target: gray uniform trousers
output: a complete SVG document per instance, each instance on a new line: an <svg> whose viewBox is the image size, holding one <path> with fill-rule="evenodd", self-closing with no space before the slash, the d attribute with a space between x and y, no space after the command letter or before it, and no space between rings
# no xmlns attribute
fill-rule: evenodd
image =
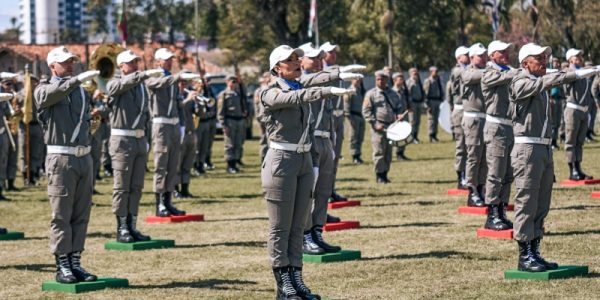
<svg viewBox="0 0 600 300"><path fill-rule="evenodd" d="M440 110L441 101L435 100L430 100L428 104L431 111L429 112L428 113L428 131L429 135L436 135L438 131L438 121Z"/></svg>
<svg viewBox="0 0 600 300"><path fill-rule="evenodd" d="M559 135L565 137L566 140L565 131L565 118L564 114L566 110L566 105L567 101L566 99L562 99L561 104L561 109L562 115L561 113L560 120Z"/></svg>
<svg viewBox="0 0 600 300"><path fill-rule="evenodd" d="M91 153L93 163L94 185L95 187L95 177L99 170L100 169L102 152L102 135L98 132L97 132L93 135L91 135L91 150L90 155Z"/></svg>
<svg viewBox="0 0 600 300"><path fill-rule="evenodd" d="M588 128L588 114L589 113L567 107L564 112L565 124L565 152L567 163L581 162L583 154L583 146Z"/></svg>
<svg viewBox="0 0 600 300"><path fill-rule="evenodd" d="M152 136L154 156L154 163L153 192L158 193L173 192L178 181L178 171L181 145L179 125L152 123Z"/></svg>
<svg viewBox="0 0 600 300"><path fill-rule="evenodd" d="M8 155L9 149L11 146L10 141L7 134L5 129L5 131L4 132L0 134L0 186L5 187L5 183L4 182L7 178L8 159Z"/></svg>
<svg viewBox="0 0 600 300"><path fill-rule="evenodd" d="M8 150L8 154L7 175L7 179L12 180L16 179L17 167L17 163L19 160L19 152L18 154L19 146L19 135L17 134L12 136L15 144L15 147L9 146Z"/></svg>
<svg viewBox="0 0 600 300"><path fill-rule="evenodd" d="M548 213L550 208L553 180L554 182L554 171L552 150L550 146L535 144L515 144L511 154L514 171L516 192L515 193L515 199L514 239L523 242L527 242L543 236L544 226L544 220Z"/></svg>
<svg viewBox="0 0 600 300"><path fill-rule="evenodd" d="M217 122L216 117L215 119L211 119L209 122L209 133L208 146L206 156L206 160L211 161L213 145L215 138L217 130Z"/></svg>
<svg viewBox="0 0 600 300"><path fill-rule="evenodd" d="M61 255L83 251L86 237L92 202L92 159L89 154L81 157L77 157L73 155L55 154L47 154L46 167L48 178L47 191L52 212L51 220L50 251L56 255Z"/></svg>
<svg viewBox="0 0 600 300"><path fill-rule="evenodd" d="M452 112L451 119L452 126L452 130L454 134L455 142L455 160L454 167L455 171L459 172L463 172L465 171L467 151L466 148L464 131L462 125L463 110L455 108Z"/></svg>
<svg viewBox="0 0 600 300"><path fill-rule="evenodd" d="M102 148L101 157L101 162L103 166L110 165L111 165L111 157L109 152L110 146L109 147L110 131L110 125L107 121L103 121L98 129L102 143L101 142L102 145L101 150Z"/></svg>
<svg viewBox="0 0 600 300"><path fill-rule="evenodd" d="M410 119L412 126L412 136L416 138L418 137L418 133L420 125L422 112L423 110L423 102L417 102L411 101L412 112L409 113Z"/></svg>
<svg viewBox="0 0 600 300"><path fill-rule="evenodd" d="M144 178L148 154L148 146L146 137L140 138L114 135L109 138L109 150L111 157L114 178L112 210L114 214L120 217L125 217L129 214L136 216L138 215L139 205L142 195L142 190L144 186Z"/></svg>
<svg viewBox="0 0 600 300"><path fill-rule="evenodd" d="M552 139L554 140L558 140L562 117L563 112L562 105L563 107L562 102L566 102L564 101L555 101L555 103L552 107Z"/></svg>
<svg viewBox="0 0 600 300"><path fill-rule="evenodd" d="M180 183L187 184L190 182L190 173L193 166L196 155L197 143L197 137L194 132L190 132L185 134L183 141L181 145L181 153L179 172L179 177Z"/></svg>
<svg viewBox="0 0 600 300"><path fill-rule="evenodd" d="M268 251L271 263L273 268L289 266L302 267L302 254L303 235L307 218L310 212L311 197L314 180L312 159L310 152L302 153L288 151L269 149L262 165L261 175L263 188L267 202L267 210L269 221L269 228Z"/></svg>
<svg viewBox="0 0 600 300"><path fill-rule="evenodd" d="M594 132L595 125L597 116L597 107L595 103L593 103L589 105L589 113L590 117L588 126L588 130L592 132Z"/></svg>
<svg viewBox="0 0 600 300"><path fill-rule="evenodd" d="M362 150L361 150L364 139L365 129L365 121L362 115L356 115L352 114L347 117L350 124L350 155L354 156L357 155L361 155Z"/></svg>
<svg viewBox="0 0 600 300"><path fill-rule="evenodd" d="M43 139L43 132L41 126L38 124L29 124L29 154L30 172L30 176L33 176L33 173L40 169L43 166L44 150L45 147ZM25 124L21 123L19 133L19 141L21 165L21 170L24 174L26 171L26 148L25 137L26 133Z"/></svg>
<svg viewBox="0 0 600 300"><path fill-rule="evenodd" d="M479 185L485 184L487 175L486 150L483 137L483 130L485 122L485 119L468 117L463 116L462 126L465 134L465 143L467 151L467 155L465 169L465 177L468 187L476 188Z"/></svg>
<svg viewBox="0 0 600 300"><path fill-rule="evenodd" d="M333 130L336 134L335 139L335 145L333 145L335 154L334 162L333 177L333 190L335 190L335 177L336 179L340 159L342 155L342 148L344 136L344 120L345 118L343 114L339 116L333 116L333 126L334 126Z"/></svg>
<svg viewBox="0 0 600 300"><path fill-rule="evenodd" d="M485 200L486 204L497 205L501 203L508 204L510 195L510 188L513 181L513 173L510 156L514 143L514 138L512 126L494 123L490 122L486 122L484 126L484 139L486 146L486 157L488 170L486 184L486 191Z"/></svg>
<svg viewBox="0 0 600 300"><path fill-rule="evenodd" d="M385 135L385 131L378 132L371 128L371 140L373 156L374 166L375 173L384 173L389 171L392 160L392 156L393 148L389 143Z"/></svg>
<svg viewBox="0 0 600 300"><path fill-rule="evenodd" d="M245 122L243 119L239 120L230 119L226 118L224 126L229 128L229 135L224 135L225 159L226 161L235 160L239 160L241 159L244 137L246 133Z"/></svg>
<svg viewBox="0 0 600 300"><path fill-rule="evenodd" d="M209 125L208 121L200 121L198 127L195 131L196 133L197 141L196 148L197 146L196 157L196 162L199 164L204 164L208 153L209 139Z"/></svg>
<svg viewBox="0 0 600 300"><path fill-rule="evenodd" d="M327 218L327 214L328 200L332 193L333 189L333 184L335 180L334 173L334 160L332 156L333 148L330 138L315 137L315 142L312 146L318 154L319 160L315 165L319 168L318 177L316 180L313 196L314 202L313 201L312 213L308 216L305 228L305 230L309 230L314 226L324 226Z"/></svg>
<svg viewBox="0 0 600 300"><path fill-rule="evenodd" d="M261 134L259 138L259 154L262 162L264 159L268 150L268 137L267 137L265 125L261 123L259 123L259 124L261 128Z"/></svg>

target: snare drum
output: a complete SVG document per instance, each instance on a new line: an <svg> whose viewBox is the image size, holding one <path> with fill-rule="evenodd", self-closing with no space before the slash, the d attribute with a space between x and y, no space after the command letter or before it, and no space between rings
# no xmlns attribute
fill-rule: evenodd
<svg viewBox="0 0 600 300"><path fill-rule="evenodd" d="M397 121L390 125L386 130L386 136L390 143L397 146L405 146L411 143L413 139L412 134L412 126L409 122L403 121Z"/></svg>

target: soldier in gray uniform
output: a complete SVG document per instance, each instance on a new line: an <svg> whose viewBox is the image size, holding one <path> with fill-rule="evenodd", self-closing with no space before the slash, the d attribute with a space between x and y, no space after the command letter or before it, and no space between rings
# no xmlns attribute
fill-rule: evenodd
<svg viewBox="0 0 600 300"><path fill-rule="evenodd" d="M552 87L550 94L550 101L552 109L553 116L552 131L552 148L558 150L559 148L558 141L559 135L562 136L562 140L564 141L564 124L563 113L566 103L565 104L566 96L564 90L562 86ZM552 62L553 69L561 70L561 64L559 59L555 57Z"/></svg>
<svg viewBox="0 0 600 300"><path fill-rule="evenodd" d="M470 63L468 54L469 48L460 45L455 51L455 57L457 61L456 65L451 71L450 77L449 81L451 85L451 92L450 103L452 111L451 118L452 129L455 141L455 161L454 166L457 176L457 189L467 189L465 179L466 158L467 154L464 132L462 125L463 112L462 89L460 76L463 70L467 68Z"/></svg>
<svg viewBox="0 0 600 300"><path fill-rule="evenodd" d="M485 110L484 98L481 87L481 80L487 61L486 48L480 43L476 43L469 48L470 66L465 69L461 74L461 78L463 109L463 116L462 125L465 136L465 143L467 150L467 156L465 172L465 176L469 193L467 202L468 206L484 206L484 191L487 174L486 151L483 136L483 132L486 117Z"/></svg>
<svg viewBox="0 0 600 300"><path fill-rule="evenodd" d="M412 131L413 139L413 143L419 144L418 133L420 125L421 114L424 107L424 100L425 100L423 87L421 81L418 70L415 68L409 68L409 74L410 78L406 82L409 93L409 95L412 111L410 115L413 129Z"/></svg>
<svg viewBox="0 0 600 300"><path fill-rule="evenodd" d="M2 116L3 120L0 119L0 200L9 200L2 193L5 187L5 182L7 170L8 162L8 152L10 147L12 146L10 141L8 124L4 120L12 116L12 110L10 109L10 105L7 101L13 100L14 94L10 93L6 93L0 90L0 113Z"/></svg>
<svg viewBox="0 0 600 300"><path fill-rule="evenodd" d="M146 125L149 118L149 95L143 82L151 76L158 77L163 75L162 70L158 69L149 70L144 72L137 69L141 58L130 50L126 50L117 55L117 63L121 71L122 76L116 76L107 83L108 97L108 106L111 110L110 119L111 134L109 150L113 167L114 177L112 212L116 215L117 225L117 242L147 241L151 238L143 234L137 229L137 220L144 182L149 146L145 137Z"/></svg>
<svg viewBox="0 0 600 300"><path fill-rule="evenodd" d="M227 88L218 95L218 104L219 110L218 117L223 127L224 139L224 146L225 148L224 155L228 166L226 171L231 174L238 173L242 152L243 143L246 132L245 119L248 113L246 108L245 95L241 95L238 91L238 77L231 75L226 78Z"/></svg>
<svg viewBox="0 0 600 300"><path fill-rule="evenodd" d="M402 103L405 108L410 112L412 111L411 103L409 99L410 98L408 89L405 82L404 75L400 72L396 72L392 74L393 84L392 88L400 97ZM401 145L403 146L398 146L396 152L396 156L397 160L402 160L406 161L411 160L405 155L405 151L406 145Z"/></svg>
<svg viewBox="0 0 600 300"><path fill-rule="evenodd" d="M361 157L362 151L362 145L364 140L365 126L365 121L362 115L362 103L366 91L363 84L362 79L356 79L351 82L351 87L356 91L355 94L344 96L344 113L350 125L350 154L353 160L353 164L358 165L363 164L364 162Z"/></svg>
<svg viewBox="0 0 600 300"><path fill-rule="evenodd" d="M200 108L196 99L199 94L195 91L186 90L186 83L179 81L180 94L183 95L184 100L181 104L183 112L185 128L183 140L181 144L181 154L179 170L180 184L181 184L177 194L177 198L191 198L195 197L189 192L189 186L191 173L196 155L197 141L196 129L194 123L194 116L198 116Z"/></svg>
<svg viewBox="0 0 600 300"><path fill-rule="evenodd" d="M7 191L19 192L20 190L14 185L17 171L18 153L19 138L18 133L18 124L15 118L22 118L22 112L18 104L18 97L14 90L15 80L12 78L4 78L1 82L1 91L5 93L10 93L14 95L7 103L11 112L11 116L7 117L8 124L7 131L11 139L11 145L8 149L7 156L6 185L5 186Z"/></svg>
<svg viewBox="0 0 600 300"><path fill-rule="evenodd" d="M109 113L104 104L104 94L97 88L92 95L92 103L93 107L101 111L101 115L93 119L91 125L91 155L93 163L93 172L94 176L93 185L93 194L99 194L95 188L96 181L100 179L99 173L101 165L103 153L103 141L106 134L105 131L109 130L108 124L101 120L109 115ZM112 167L110 170L110 174L112 177ZM105 175L106 173L109 169L105 168Z"/></svg>
<svg viewBox="0 0 600 300"><path fill-rule="evenodd" d="M366 121L371 124L371 141L373 152L374 169L376 174L376 182L384 184L391 183L387 175L392 161L392 147L386 137L385 129L394 122L402 119L402 113L406 108L402 107L402 103L399 95L388 86L389 79L387 75L382 69L374 73L376 86L365 94L362 112Z"/></svg>
<svg viewBox="0 0 600 300"><path fill-rule="evenodd" d="M585 141L588 128L589 107L594 104L592 93L592 88L593 78L584 78L564 85L567 98L566 108L564 112L565 124L565 153L570 172L569 179L578 181L579 180L592 179L593 177L588 175L582 170L581 165L583 157L583 145ZM566 56L567 60L570 64L570 71L580 70L583 65L582 50L574 49L569 49Z"/></svg>
<svg viewBox="0 0 600 300"><path fill-rule="evenodd" d="M510 157L514 139L510 111L509 86L513 78L519 73L519 69L514 69L509 66L510 51L512 48L512 44L497 41L493 41L488 46L488 54L490 61L481 80L481 85L486 107L486 121L484 127L484 140L486 147L486 158L488 170L487 176L485 202L488 207L488 215L484 227L488 229L499 230L504 230L512 228L512 223L506 218L505 209L509 202L510 188L513 181L513 175Z"/></svg>
<svg viewBox="0 0 600 300"><path fill-rule="evenodd" d="M295 80L301 76L300 58L305 53L300 49L293 49L285 44L274 49L270 56L270 68L275 80L260 96L264 107L264 116L269 142L269 149L262 165L261 176L263 189L267 203L267 210L269 218L269 230L268 251L277 285L277 299L321 299L318 295L313 294L303 281L302 274L302 244L304 227L310 211L310 202L315 176L318 170L313 170L313 163L310 151L311 147L311 137L309 120L310 112L309 102L321 100L330 95L341 96L352 91L334 87L306 87L319 83L320 76L312 76L310 82L300 82Z"/></svg>
<svg viewBox="0 0 600 300"><path fill-rule="evenodd" d="M263 115L262 110L264 109L262 105L260 100L260 96L263 90L267 88L271 80L271 76L270 72L266 72L261 75L260 81L260 85L254 92L253 102L254 106L255 116L260 128L259 147L259 153L261 160L261 164L263 161L268 149L267 137L265 124L263 120Z"/></svg>
<svg viewBox="0 0 600 300"><path fill-rule="evenodd" d="M518 242L519 252L518 269L523 271L538 272L555 269L559 266L555 263L546 261L540 254L540 243L544 233L544 221L549 211L552 193L552 187L554 179L554 168L551 146L551 122L552 114L549 107L548 92L554 86L573 81L577 77L594 75L596 70L578 70L579 74L559 72L546 75L546 58L551 52L550 47L542 47L531 43L522 47L519 52L519 61L523 69L512 81L510 88L511 93L510 99L513 105L511 112L512 117L515 143L511 156L515 179L515 208L514 239Z"/></svg>
<svg viewBox="0 0 600 300"><path fill-rule="evenodd" d="M155 53L155 59L165 76L158 78L150 78L146 80L146 86L148 90L152 117L152 136L154 156L154 168L153 189L156 200L156 215L163 217L174 215L185 215L185 211L181 211L172 205L172 198L178 179L178 170L181 146L181 139L184 130L179 91L176 83L180 80L190 80L200 78L197 74L182 72L177 75L172 75L170 71L174 54L166 48L160 48Z"/></svg>
<svg viewBox="0 0 600 300"><path fill-rule="evenodd" d="M429 68L430 76L423 82L423 88L425 96L428 115L429 137L430 142L434 143L439 142L437 137L438 127L438 120L440 109L439 110L440 105L444 98L444 88L442 84L439 76L437 67L432 66Z"/></svg>
<svg viewBox="0 0 600 300"><path fill-rule="evenodd" d="M35 105L32 105L32 120L28 123L29 127L29 137L28 141L29 153L29 182L27 179L26 138L26 125L24 122L20 122L19 140L23 142L20 143L21 170L24 178L25 185L36 185L39 179L40 175L39 173L43 164L44 148L43 133L42 128L37 118L37 110ZM39 83L39 79L31 74L31 85L32 91L36 88ZM22 108L24 104L24 99L26 91L24 89L20 91L19 100Z"/></svg>
<svg viewBox="0 0 600 300"><path fill-rule="evenodd" d="M88 71L73 77L73 65L77 57L62 46L49 51L47 61L53 77L41 82L35 91L35 98L38 111L38 118L42 124L44 132L44 139L47 145L46 167L48 179L47 191L52 212L50 238L50 250L55 256L57 269L56 281L62 283L74 283L80 281L94 281L98 278L81 267L81 255L84 247L91 208L92 186L92 160L90 154L90 143L89 126L91 98L80 85L98 75L100 71Z"/></svg>
<svg viewBox="0 0 600 300"><path fill-rule="evenodd" d="M195 169L200 174L205 174L205 163L210 160L208 158L212 145L212 141L216 132L216 100L211 95L208 88L204 83L204 79L199 79L194 82L194 90L201 96L204 101L199 102L198 121L198 126L196 130L197 140L197 153L195 163Z"/></svg>
<svg viewBox="0 0 600 300"><path fill-rule="evenodd" d="M600 76L595 76L594 83L593 81L592 88L592 95L595 101L595 104L594 104L599 111L600 109ZM591 124L594 124L595 120L596 119L592 119L590 120Z"/></svg>

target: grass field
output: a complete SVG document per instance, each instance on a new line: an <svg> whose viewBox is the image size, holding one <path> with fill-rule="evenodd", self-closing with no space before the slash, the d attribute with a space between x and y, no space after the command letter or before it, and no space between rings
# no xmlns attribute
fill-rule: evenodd
<svg viewBox="0 0 600 300"><path fill-rule="evenodd" d="M333 299L600 299L600 200L589 199L593 187L563 188L555 186L550 214L546 224L547 234L542 247L544 256L564 264L589 265L589 277L545 282L503 280L503 271L517 267L517 245L512 241L482 239L475 237L475 230L483 225L484 217L457 215L457 207L466 203L465 197L446 196L446 190L455 186L455 174L453 170L453 141L444 133L440 144L409 145L407 154L413 161L393 163L390 178L394 183L383 187L375 184L370 157L371 150L368 135L364 145L365 166L353 166L348 158L342 160L337 183L339 193L361 201L363 206L332 210L333 215L361 222L362 229L325 233L328 240L345 248L361 250L363 259L351 262L305 265L305 280L314 291ZM19 241L0 241L0 299L81 298L116 299L274 299L274 281L266 256L267 221L265 204L261 192L256 140L246 142L244 160L247 165L241 174L229 175L224 170L221 140L214 145L217 169L202 177L194 177L190 191L198 198L176 201L177 205L191 213L205 213L206 222L181 224L149 225L142 222L139 227L154 238L176 239L177 248L136 252L116 252L104 250L104 243L115 238L115 220L111 210L112 178L105 179L97 186L102 195L95 196L83 263L88 269L101 276L124 277L130 280L129 289L111 289L74 296L41 291L41 282L55 278L54 260L48 250L50 210L44 187L26 189L23 193L8 193L12 201L0 203L0 226L26 233L26 239ZM600 178L600 143L586 144L584 169ZM153 214L154 200L151 190L151 174L147 174L145 191L140 210L140 218ZM563 151L555 152L556 175L559 180L568 176Z"/></svg>

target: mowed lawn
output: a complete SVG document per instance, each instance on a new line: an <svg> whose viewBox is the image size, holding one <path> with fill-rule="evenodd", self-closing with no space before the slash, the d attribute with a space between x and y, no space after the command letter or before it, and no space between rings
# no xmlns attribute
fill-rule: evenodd
<svg viewBox="0 0 600 300"><path fill-rule="evenodd" d="M407 154L413 161L394 162L389 176L393 183L385 186L375 184L370 155L371 149L368 133L364 146L365 165L353 166L348 155L341 162L337 186L340 193L362 202L362 206L330 211L346 220L357 220L362 223L359 230L326 232L326 239L345 248L361 250L363 259L356 261L325 264L305 264L305 280L314 291L331 299L543 299L553 298L584 299L600 298L600 201L589 198L594 186L571 188L555 187L542 250L545 256L562 264L588 265L591 273L589 277L544 282L503 280L503 271L517 266L517 244L511 241L476 238L475 230L483 225L484 217L457 215L457 208L466 203L465 197L446 196L446 190L455 186L453 163L454 144L446 133L440 134L442 143L430 144L426 141L426 125L424 120L421 134L424 144L408 146ZM191 213L205 214L206 222L156 225L144 224L143 217L154 214L154 197L151 191L151 174L146 175L146 187L140 209L140 229L156 239L176 239L176 248L133 252L104 251L104 243L115 238L115 218L111 211L112 178L106 178L97 185L102 195L95 196L83 260L84 266L97 275L129 278L130 288L112 289L75 295L41 291L41 282L55 278L54 258L48 251L50 208L44 187L26 189L20 193L7 193L13 201L0 203L0 226L26 233L26 240L0 242L0 299L76 298L129 299L273 299L275 291L273 278L266 254L267 220L265 205L261 190L257 140L246 141L244 161L247 165L241 174L227 175L222 157L223 145L221 139L214 146L214 160L217 168L204 176L192 178L191 192L198 198L175 201L177 206ZM600 143L586 144L584 169L600 178ZM564 179L568 174L562 150L555 153L556 179ZM345 139L344 153L348 153L348 139Z"/></svg>

